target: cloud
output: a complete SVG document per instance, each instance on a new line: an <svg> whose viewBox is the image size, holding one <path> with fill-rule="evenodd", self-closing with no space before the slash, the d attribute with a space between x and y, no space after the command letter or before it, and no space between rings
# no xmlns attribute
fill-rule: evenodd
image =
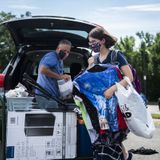
<svg viewBox="0 0 160 160"><path fill-rule="evenodd" d="M30 10L41 9L39 7L26 5L10 5L9 8L16 9Z"/></svg>
<svg viewBox="0 0 160 160"><path fill-rule="evenodd" d="M152 4L138 5L130 5L122 7L110 7L98 8L92 11L91 12L91 13L84 17L87 19L87 20L95 23L100 25L104 27L110 32L119 37L125 35L133 35L137 32L142 30L145 32L156 33L160 31L160 22L158 21L157 20L157 14L159 13L160 9L160 3L156 4ZM153 18L153 14L150 14L150 12L154 13L155 16Z"/></svg>
<svg viewBox="0 0 160 160"><path fill-rule="evenodd" d="M160 3L156 3L158 4L152 4L138 5L133 5L121 7L112 7L108 8L111 10L120 11L122 10L123 11L127 10L125 11L138 11L153 12L159 12L160 10Z"/></svg>

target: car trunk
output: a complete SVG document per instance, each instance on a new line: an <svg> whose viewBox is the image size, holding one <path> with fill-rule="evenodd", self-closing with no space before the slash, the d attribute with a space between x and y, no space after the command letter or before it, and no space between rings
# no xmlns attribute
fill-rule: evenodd
<svg viewBox="0 0 160 160"><path fill-rule="evenodd" d="M16 49L17 49L17 53L10 62L4 71L5 77L4 89L7 90L14 89L18 83L23 81L23 75L26 71L26 73L36 80L37 76L37 70L39 62L41 58L46 52L55 50L59 40L64 39L64 38L70 40L72 44L71 54L70 55L65 62L65 69L64 67L65 73L70 73L70 65L75 64L79 65L83 70L87 65L87 61L89 54L87 50L81 48L88 48L88 32L97 25L84 21L77 20L73 18L59 17L33 17L31 18L24 18L24 19L8 21L3 23L7 28L9 30L12 37L15 43ZM70 76L74 77L78 72L75 68L75 72L72 68L71 70L73 75Z"/></svg>
<svg viewBox="0 0 160 160"><path fill-rule="evenodd" d="M77 20L73 18L53 17L31 17L33 18L28 18L17 20L15 20L2 23L7 27L11 34L14 40L17 47L20 47L25 45L40 46L53 46L55 47L59 41L60 40L65 38L66 39L70 40L75 47L79 46L80 47L88 47L87 36L88 38L88 33L95 25L88 22L84 21Z"/></svg>

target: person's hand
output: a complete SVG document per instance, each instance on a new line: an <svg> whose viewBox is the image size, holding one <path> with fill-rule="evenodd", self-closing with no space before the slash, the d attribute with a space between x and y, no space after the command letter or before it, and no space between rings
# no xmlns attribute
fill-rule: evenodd
<svg viewBox="0 0 160 160"><path fill-rule="evenodd" d="M71 76L67 74L64 74L60 76L60 79L65 79L63 80L67 81L71 79Z"/></svg>
<svg viewBox="0 0 160 160"><path fill-rule="evenodd" d="M89 67L90 66L94 64L94 57L90 57L88 60Z"/></svg>
<svg viewBox="0 0 160 160"><path fill-rule="evenodd" d="M113 88L111 87L104 92L104 96L108 99L110 99L112 96L114 92Z"/></svg>

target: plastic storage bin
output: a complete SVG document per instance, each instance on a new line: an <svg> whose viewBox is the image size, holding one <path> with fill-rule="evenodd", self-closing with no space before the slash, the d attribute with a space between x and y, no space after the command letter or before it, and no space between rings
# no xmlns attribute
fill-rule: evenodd
<svg viewBox="0 0 160 160"><path fill-rule="evenodd" d="M33 101L34 97L8 97L6 98L7 100L7 107L9 111L26 111L31 110L33 105Z"/></svg>

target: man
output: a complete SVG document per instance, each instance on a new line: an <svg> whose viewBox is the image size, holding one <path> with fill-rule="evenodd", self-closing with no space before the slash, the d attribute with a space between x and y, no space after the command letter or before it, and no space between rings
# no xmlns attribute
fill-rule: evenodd
<svg viewBox="0 0 160 160"><path fill-rule="evenodd" d="M68 56L70 52L71 48L71 44L72 45L70 41L64 39L60 41L55 51L51 52L48 53L43 56L40 62L38 70L38 74L37 83L39 84L45 89L53 96L58 98L60 96L58 86L57 80L61 80L63 79L67 81L68 80L71 78L70 75L64 74L63 71L63 60L65 60ZM36 93L37 94L42 95L42 94L37 88Z"/></svg>

